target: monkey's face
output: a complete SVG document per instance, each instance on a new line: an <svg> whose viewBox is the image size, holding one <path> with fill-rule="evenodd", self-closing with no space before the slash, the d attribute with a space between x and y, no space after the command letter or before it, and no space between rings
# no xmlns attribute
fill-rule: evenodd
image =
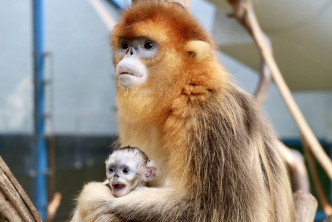
<svg viewBox="0 0 332 222"><path fill-rule="evenodd" d="M168 18L159 17L154 18L146 17L139 21L136 15L129 15L124 16L118 25L112 30L111 40L113 48L113 58L116 74L116 80L119 91L126 92L130 89L143 89L147 92L153 86L163 91L167 91L168 85L165 89L159 85L164 86L168 84L173 85L177 82L173 80L173 76L177 76L177 71L182 61L181 54L176 53L182 50L185 55L184 45L184 41L175 37L180 32L169 27L169 24L164 21Z"/></svg>
<svg viewBox="0 0 332 222"><path fill-rule="evenodd" d="M147 38L140 38L131 40L124 38L120 38L119 43L117 49L117 54L120 61L116 67L116 77L118 86L126 88L136 87L142 84L147 80L148 74L148 70L146 66L142 60L154 58L158 50L157 43Z"/></svg>
<svg viewBox="0 0 332 222"><path fill-rule="evenodd" d="M132 6L129 10L125 11L119 23L113 30L111 36L111 41L113 48L113 61L116 72L116 81L117 105L119 116L129 122L140 122L145 124L150 123L163 122L171 112L169 109L172 105L174 100L183 94L190 93L191 89L198 85L210 85L215 86L215 78L209 78L213 75L219 74L215 67L212 41L205 33L204 29L190 16L188 16L188 12L175 4L156 1L149 1L146 5L138 4ZM193 94L203 94L195 91Z"/></svg>
<svg viewBox="0 0 332 222"><path fill-rule="evenodd" d="M136 174L135 169L134 169L130 167L125 164L111 164L108 169L107 171L108 177L112 192L115 197L123 196L125 195L132 190L133 186L132 185L134 177L135 179Z"/></svg>
<svg viewBox="0 0 332 222"><path fill-rule="evenodd" d="M139 185L144 181L145 171L146 169L142 159L139 155L135 155L135 153L130 153L118 152L111 155L106 162L106 175L108 179L111 188L112 194L116 197L124 196Z"/></svg>

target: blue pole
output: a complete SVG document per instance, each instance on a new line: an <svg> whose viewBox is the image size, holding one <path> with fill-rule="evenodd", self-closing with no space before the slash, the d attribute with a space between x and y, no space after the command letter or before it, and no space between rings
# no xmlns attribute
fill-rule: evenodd
<svg viewBox="0 0 332 222"><path fill-rule="evenodd" d="M128 5L128 3L123 0L109 0L109 2L115 6L117 8L122 10L126 8Z"/></svg>
<svg viewBox="0 0 332 222"><path fill-rule="evenodd" d="M47 182L48 160L46 141L45 130L45 119L44 100L45 102L44 93L44 74L43 43L43 0L33 0L33 29L34 61L34 137L36 153L36 163L35 194L35 203L43 221L47 220L46 219L46 210L48 201L47 194Z"/></svg>

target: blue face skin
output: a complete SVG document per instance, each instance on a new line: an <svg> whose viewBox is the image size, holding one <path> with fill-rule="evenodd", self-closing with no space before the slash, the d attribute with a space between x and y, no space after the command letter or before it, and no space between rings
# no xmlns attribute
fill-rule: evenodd
<svg viewBox="0 0 332 222"><path fill-rule="evenodd" d="M112 164L108 170L108 174L109 172L110 176L112 176L116 177L128 175L134 173L133 170L130 169L129 166L125 165L121 165L118 167L115 165L114 167Z"/></svg>
<svg viewBox="0 0 332 222"><path fill-rule="evenodd" d="M132 40L124 39L120 39L117 51L117 54L121 61L116 65L116 77L118 86L125 88L134 88L139 86L146 82L148 75L148 71L146 66L142 59L150 59L154 58L158 50L157 44L153 41L143 37L136 39Z"/></svg>
<svg viewBox="0 0 332 222"><path fill-rule="evenodd" d="M134 56L140 56L138 57L143 58L147 59L152 58L156 55L158 48L157 43L147 38L141 37L141 38L130 40L122 38L120 39L118 47L118 56L119 58Z"/></svg>

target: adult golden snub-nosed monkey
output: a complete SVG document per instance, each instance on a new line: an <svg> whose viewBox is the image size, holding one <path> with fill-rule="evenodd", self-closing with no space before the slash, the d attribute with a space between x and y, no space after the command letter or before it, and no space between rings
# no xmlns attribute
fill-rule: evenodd
<svg viewBox="0 0 332 222"><path fill-rule="evenodd" d="M94 182L86 185L78 197L75 217L83 221L110 221L114 220L155 221L217 221L260 222L267 221L284 222L293 221L293 204L290 184L285 165L276 147L275 135L257 109L251 97L232 82L231 77L218 61L214 49L214 45L207 33L192 15L176 3L153 1L139 1L124 11L119 23L112 32L113 57L116 74L116 96L118 112L119 138L121 146L131 146L140 147L155 163L159 173L149 185L133 191L124 196L115 198L108 187L101 183Z"/></svg>

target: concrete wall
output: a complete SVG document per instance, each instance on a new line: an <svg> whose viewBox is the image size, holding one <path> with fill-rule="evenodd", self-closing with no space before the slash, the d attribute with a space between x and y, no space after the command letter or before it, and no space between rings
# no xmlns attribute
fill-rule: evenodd
<svg viewBox="0 0 332 222"><path fill-rule="evenodd" d="M115 107L113 72L111 52L111 48L108 40L109 32L102 22L89 1L73 0L46 0L45 16L46 50L52 53L54 59L53 66L49 71L54 72L54 97L48 99L53 99L54 103L54 125L55 133L62 134L115 134L117 130Z"/></svg>
<svg viewBox="0 0 332 222"><path fill-rule="evenodd" d="M32 18L30 1L20 0L15 1L7 0L0 0L0 133L26 133L31 132L32 128L32 42L31 19Z"/></svg>

